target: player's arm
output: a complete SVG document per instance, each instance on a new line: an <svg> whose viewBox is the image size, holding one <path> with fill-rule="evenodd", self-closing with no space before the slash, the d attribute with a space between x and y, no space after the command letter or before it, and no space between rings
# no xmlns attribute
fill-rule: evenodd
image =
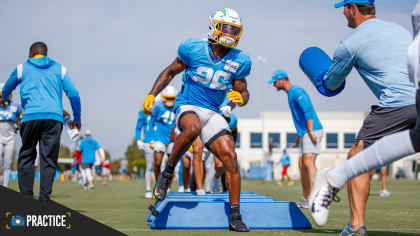
<svg viewBox="0 0 420 236"><path fill-rule="evenodd" d="M230 100L240 106L243 106L247 104L249 100L250 95L248 90L247 87L247 82L245 78L241 78L243 79L237 79L233 80L233 90L230 90L227 95Z"/></svg>
<svg viewBox="0 0 420 236"><path fill-rule="evenodd" d="M185 70L188 67L177 57L173 62L160 73L151 90L149 94L156 96L166 87L177 74Z"/></svg>
<svg viewBox="0 0 420 236"><path fill-rule="evenodd" d="M296 100L297 103L300 108L303 112L306 122L307 126L308 134L312 142L315 144L317 143L317 140L315 135L313 131L313 126L314 120L316 116L315 110L311 102L309 97L306 92L302 92L298 98Z"/></svg>
<svg viewBox="0 0 420 236"><path fill-rule="evenodd" d="M146 114L151 114L151 110L153 107L154 102L155 98L171 81L177 74L183 71L187 68L187 65L183 62L177 57L173 62L160 73L148 95L143 103L143 112Z"/></svg>

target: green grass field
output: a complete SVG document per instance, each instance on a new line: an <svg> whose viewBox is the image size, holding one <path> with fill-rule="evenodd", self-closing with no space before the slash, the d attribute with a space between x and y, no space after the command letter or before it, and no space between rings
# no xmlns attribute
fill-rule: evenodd
<svg viewBox="0 0 420 236"><path fill-rule="evenodd" d="M55 182L53 192L52 199L85 215L129 235L213 235L236 234L225 230L151 230L146 220L148 213L147 206L153 201L144 197L144 180L131 180L125 183L114 180L104 187L97 181L95 190L84 190L79 184L72 182ZM393 193L391 197L385 198L379 197L380 185L375 182L372 186L367 208L366 222L369 235L387 235L391 236L420 235L420 181L408 180L391 180L388 189ZM338 194L342 201L333 205L328 224L322 228L314 226L312 230L252 230L251 235L337 235L344 227L348 219L349 214L347 193L344 189ZM267 182L244 180L242 184L242 191L250 191L271 196L280 201L295 201L299 199L301 191L299 181L293 186L279 186L274 182ZM17 181L12 181L10 185L12 189L18 190ZM308 210L304 208L305 215L310 218ZM36 182L37 188L40 182Z"/></svg>

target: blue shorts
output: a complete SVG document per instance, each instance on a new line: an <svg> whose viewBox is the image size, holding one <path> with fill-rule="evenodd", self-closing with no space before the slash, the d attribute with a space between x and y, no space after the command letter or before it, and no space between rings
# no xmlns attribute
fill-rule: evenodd
<svg viewBox="0 0 420 236"><path fill-rule="evenodd" d="M122 169L121 171L120 169L120 174L127 174L128 173L126 169Z"/></svg>

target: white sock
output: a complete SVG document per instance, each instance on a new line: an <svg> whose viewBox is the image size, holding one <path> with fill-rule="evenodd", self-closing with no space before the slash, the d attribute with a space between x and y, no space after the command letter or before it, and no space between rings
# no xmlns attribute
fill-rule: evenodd
<svg viewBox="0 0 420 236"><path fill-rule="evenodd" d="M153 167L151 164L149 169L149 165L147 165L145 173L146 190L147 191L151 191L151 185L152 179L151 177L153 173Z"/></svg>
<svg viewBox="0 0 420 236"><path fill-rule="evenodd" d="M92 172L90 168L85 168L87 169L84 169L87 180L89 182L93 180Z"/></svg>
<svg viewBox="0 0 420 236"><path fill-rule="evenodd" d="M10 169L4 169L3 176L3 185L4 187L8 187L9 183L10 173Z"/></svg>
<svg viewBox="0 0 420 236"><path fill-rule="evenodd" d="M363 173L404 157L415 153L410 137L409 130L405 130L397 133L386 136L376 142L366 149L360 152L348 160L342 165L327 172L327 176L334 181L334 183L341 187L345 185L347 181Z"/></svg>

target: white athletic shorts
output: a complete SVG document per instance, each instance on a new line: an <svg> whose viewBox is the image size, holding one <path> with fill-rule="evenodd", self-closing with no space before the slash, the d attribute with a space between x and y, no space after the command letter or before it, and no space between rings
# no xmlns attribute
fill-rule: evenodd
<svg viewBox="0 0 420 236"><path fill-rule="evenodd" d="M183 155L185 156L192 160L193 160L193 153L189 151L188 151Z"/></svg>
<svg viewBox="0 0 420 236"><path fill-rule="evenodd" d="M156 143L155 141L154 148L154 152L160 152L165 153L169 155L171 152L173 147L173 143L165 144L161 142L157 141Z"/></svg>
<svg viewBox="0 0 420 236"><path fill-rule="evenodd" d="M311 153L316 154L320 154L321 144L321 143L323 136L323 130L315 130L314 133L317 139L317 144L313 144L308 134L309 133L306 133L300 138L298 147L299 151L299 156L303 156L303 154Z"/></svg>
<svg viewBox="0 0 420 236"><path fill-rule="evenodd" d="M179 107L180 111L177 114L176 123L179 130L182 130L179 125L179 121L185 114L193 113L197 115L201 121L202 129L200 136L200 138L204 144L208 147L219 137L227 134L231 135L231 132L227 123L225 119L217 112L204 108L192 105L183 105Z"/></svg>
<svg viewBox="0 0 420 236"><path fill-rule="evenodd" d="M210 150L206 148L203 149L202 158L202 160L205 164L206 162L210 157L211 160L213 155Z"/></svg>

